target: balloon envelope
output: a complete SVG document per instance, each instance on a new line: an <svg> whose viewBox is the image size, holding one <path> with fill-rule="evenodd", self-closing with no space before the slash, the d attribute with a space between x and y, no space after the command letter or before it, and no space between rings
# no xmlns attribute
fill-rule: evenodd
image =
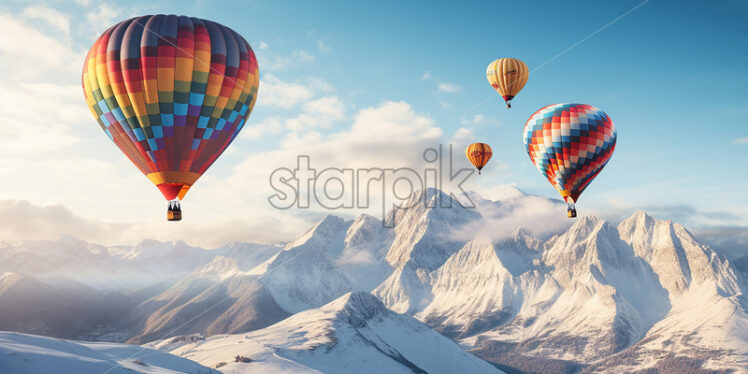
<svg viewBox="0 0 748 374"><path fill-rule="evenodd" d="M529 75L529 71L526 64L519 59L509 58L502 58L494 61L488 65L486 73L488 81L495 90L506 100L508 108L510 106L509 102L520 92L527 82Z"/></svg>
<svg viewBox="0 0 748 374"><path fill-rule="evenodd" d="M116 24L102 34L95 42L88 53L83 68L82 81L85 99L92 113L108 136L119 148L159 189L168 200L182 199L189 189L235 138L244 125L256 101L259 78L258 64L250 45L235 31L214 22L191 17L170 15L154 15L133 18Z"/></svg>
<svg viewBox="0 0 748 374"><path fill-rule="evenodd" d="M480 171L488 162L492 156L492 151L491 147L487 144L483 143L474 143L467 147L466 151L466 155L470 162Z"/></svg>
<svg viewBox="0 0 748 374"><path fill-rule="evenodd" d="M607 114L595 107L583 104L553 104L540 109L529 118L525 125L523 138L529 157L538 169L559 192L567 203L575 203L579 196L609 161L615 148L617 136L615 126Z"/></svg>

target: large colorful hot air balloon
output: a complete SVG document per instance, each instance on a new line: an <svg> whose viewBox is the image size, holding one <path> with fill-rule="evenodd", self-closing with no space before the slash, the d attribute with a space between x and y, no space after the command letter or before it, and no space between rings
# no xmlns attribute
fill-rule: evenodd
<svg viewBox="0 0 748 374"><path fill-rule="evenodd" d="M257 59L247 41L231 29L214 22L191 17L170 15L154 15L133 18L116 24L101 35L92 46L84 63L82 81L85 99L92 113L104 131L119 148L158 188L169 202L169 220L178 220L181 216L179 201L235 138L244 125L256 101L259 78Z"/></svg>
<svg viewBox="0 0 748 374"><path fill-rule="evenodd" d="M502 58L494 61L488 65L486 73L488 81L495 90L503 97L506 102L507 108L511 108L511 100L520 92L527 82L529 75L529 71L526 64L522 60L511 58Z"/></svg>
<svg viewBox="0 0 748 374"><path fill-rule="evenodd" d="M588 185L600 172L609 160L615 148L617 135L615 127L609 116L596 107L583 104L553 104L540 109L531 116L525 124L523 138L529 157L538 169L559 192L568 204L568 217L576 217L575 203Z"/></svg>
<svg viewBox="0 0 748 374"><path fill-rule="evenodd" d="M467 147L466 151L466 155L468 159L478 170L479 174L481 174L481 170L488 162L492 156L492 151L491 147L487 144L483 143L474 143Z"/></svg>

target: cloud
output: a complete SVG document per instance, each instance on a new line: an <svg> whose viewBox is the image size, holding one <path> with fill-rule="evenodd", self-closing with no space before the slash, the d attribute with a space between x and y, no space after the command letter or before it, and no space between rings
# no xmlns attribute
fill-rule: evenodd
<svg viewBox="0 0 748 374"><path fill-rule="evenodd" d="M298 50L294 51L289 55L281 55L271 52L271 48L263 49L262 46L263 41L260 46L264 53L257 55L258 61L261 71L282 71L303 66L303 64L307 64L315 61L316 59L314 55L304 50Z"/></svg>
<svg viewBox="0 0 748 374"><path fill-rule="evenodd" d="M82 120L90 119L90 114L81 103L81 90L79 86L72 86L47 83L11 83L0 86L0 113L2 113L3 125L0 129L0 155L8 156L13 155L30 155L61 150L77 142L78 138L71 132L72 126Z"/></svg>
<svg viewBox="0 0 748 374"><path fill-rule="evenodd" d="M268 47L267 43L263 41L259 41L258 46L258 47L260 50L264 50L268 48Z"/></svg>
<svg viewBox="0 0 748 374"><path fill-rule="evenodd" d="M745 138L740 138L733 141L733 144L748 144L748 137L743 137Z"/></svg>
<svg viewBox="0 0 748 374"><path fill-rule="evenodd" d="M70 42L59 35L55 37L38 30L34 25L13 15L0 13L0 34L14 37L6 37L0 38L0 60L4 72L13 72L3 75L4 86L11 82L26 82L38 80L42 77L49 76L65 77L74 72L78 74L79 81L80 65L85 52L74 50Z"/></svg>
<svg viewBox="0 0 748 374"><path fill-rule="evenodd" d="M485 119L483 115L479 114L475 114L472 118L467 118L463 117L459 122L463 125L476 125L484 122Z"/></svg>
<svg viewBox="0 0 748 374"><path fill-rule="evenodd" d="M438 86L438 90L441 92L452 93L456 93L461 91L462 89L460 86L452 83L448 83L444 82L446 83L439 83Z"/></svg>
<svg viewBox="0 0 748 374"><path fill-rule="evenodd" d="M233 195L237 200L234 205L248 206L250 211L259 212L275 209L264 199L258 199L259 196L269 197L277 192L271 188L269 179L274 170L281 168L296 169L299 155L309 155L311 167L319 172L328 168L344 169L409 168L422 171L429 164L422 158L426 148L437 148L444 143L442 132L430 117L417 113L405 102L388 102L376 106L366 107L354 114L351 126L341 131L325 134L314 131L293 131L284 138L279 149L251 154L233 168L232 175L216 183L204 183L200 190L219 199ZM389 193L381 193L383 186L374 181L371 188L378 188L372 194L369 208L341 210L337 213L355 215L365 211L381 217L382 204L393 196ZM309 104L306 109L327 116L337 116L341 113L335 99L323 98L313 104ZM281 212L287 216L326 211L321 205L312 203L311 210L295 208ZM345 196L350 197L358 191L358 186L346 179L344 184ZM464 157L460 157L458 163L467 167ZM245 193L252 190L252 194Z"/></svg>
<svg viewBox="0 0 748 374"><path fill-rule="evenodd" d="M427 80L431 79L431 72L429 71L425 71L421 77L422 80Z"/></svg>
<svg viewBox="0 0 748 374"><path fill-rule="evenodd" d="M315 60L315 56L308 52L302 50L298 50L293 52L293 58L298 61L301 62L310 62Z"/></svg>
<svg viewBox="0 0 748 374"><path fill-rule="evenodd" d="M300 114L287 118L276 116L264 119L262 122L245 127L240 134L240 137L244 139L258 139L266 135L276 135L285 131L289 131L297 133L310 133L316 128L328 128L345 118L345 109L342 100L336 96L325 96L307 101L300 105L301 109ZM288 103L292 103L294 99L298 99L298 96L294 96L297 88L290 88L291 92L290 99L281 102ZM302 88L311 95L311 90L302 86L297 86Z"/></svg>
<svg viewBox="0 0 748 374"><path fill-rule="evenodd" d="M322 52L330 52L333 50L321 39L317 41L318 49Z"/></svg>
<svg viewBox="0 0 748 374"><path fill-rule="evenodd" d="M259 139L267 135L276 135L282 132L285 126L282 120L277 117L269 118L259 123L244 127L238 137L245 139Z"/></svg>
<svg viewBox="0 0 748 374"><path fill-rule="evenodd" d="M35 5L24 9L22 16L27 19L38 19L44 21L56 31L66 37L70 37L70 18L65 14L43 5Z"/></svg>
<svg viewBox="0 0 748 374"><path fill-rule="evenodd" d="M692 231L698 240L710 245L715 251L731 259L733 259L748 255L748 227L744 226L724 225L720 226L710 226L693 229Z"/></svg>
<svg viewBox="0 0 748 374"><path fill-rule="evenodd" d="M449 237L464 240L471 240L477 237L488 238L495 242L507 238L518 228L523 228L533 235L543 238L562 232L570 227L572 221L558 218L566 216L566 205L561 200L526 194L512 185L500 185L481 192L474 192L469 194L471 200L477 204L477 208L482 217L481 219L447 233Z"/></svg>
<svg viewBox="0 0 748 374"><path fill-rule="evenodd" d="M63 235L69 235L90 241L109 245L118 244L134 244L145 238L167 241L177 238L190 244L210 248L218 247L232 241L242 242L273 243L297 235L309 226L307 220L289 216L258 214L247 217L218 220L190 222L186 220L177 225L166 222L165 218L155 221L131 223L116 223L85 218L74 213L66 207L58 204L46 206L34 205L27 201L17 200L0 200L0 236L5 240L15 241L26 240L45 240L54 239Z"/></svg>
<svg viewBox="0 0 748 374"><path fill-rule="evenodd" d="M96 2L97 6L85 14L86 20L86 27L91 30L95 30L97 36L113 25L117 22L129 17L124 14L133 14L137 13L137 10L131 8L125 12L119 8L106 2Z"/></svg>
<svg viewBox="0 0 748 374"><path fill-rule="evenodd" d="M300 84L285 82L273 75L268 74L260 82L260 86L258 90L260 93L258 101L260 105L266 105L275 108L290 109L310 99L314 96L313 90L304 85Z"/></svg>
<svg viewBox="0 0 748 374"><path fill-rule="evenodd" d="M469 129L463 128L459 128L455 133L452 139L451 143L460 144L466 144L472 141L475 137L474 133Z"/></svg>
<svg viewBox="0 0 748 374"><path fill-rule="evenodd" d="M0 200L0 235L6 240L27 240L50 239L66 234L84 238L90 238L94 240L103 240L127 227L127 225L104 223L100 221L87 220L76 215L68 209L60 205L42 206L33 205L27 201L11 200Z"/></svg>

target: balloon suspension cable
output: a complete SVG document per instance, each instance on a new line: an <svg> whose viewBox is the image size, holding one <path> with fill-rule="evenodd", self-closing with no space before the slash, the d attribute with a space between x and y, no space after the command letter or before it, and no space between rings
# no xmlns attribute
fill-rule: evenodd
<svg viewBox="0 0 748 374"><path fill-rule="evenodd" d="M167 215L167 220L170 221L180 221L182 218L182 213L180 203L178 199L173 200L168 202Z"/></svg>
<svg viewBox="0 0 748 374"><path fill-rule="evenodd" d="M576 211L575 204L573 203L567 203L568 207L567 210L567 214L568 218L573 218L577 217L577 213Z"/></svg>

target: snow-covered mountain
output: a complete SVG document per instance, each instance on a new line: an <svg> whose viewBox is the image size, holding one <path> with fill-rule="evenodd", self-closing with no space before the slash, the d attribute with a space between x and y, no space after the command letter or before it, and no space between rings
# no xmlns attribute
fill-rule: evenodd
<svg viewBox="0 0 748 374"><path fill-rule="evenodd" d="M386 256L388 263L395 269L389 277L373 291L392 310L403 313L412 313L422 307L428 300L430 292L430 283L427 274L439 267L465 244L464 240L452 239L454 232L479 219L481 215L474 210L466 208L450 196L438 190L428 189L413 194L400 208L396 208L389 212L386 218L388 225L394 226L395 238Z"/></svg>
<svg viewBox="0 0 748 374"><path fill-rule="evenodd" d="M91 243L68 236L63 236L55 240L33 241L10 243L0 242L0 273L9 272L31 275L40 280L56 283L61 279L74 281L102 291L120 291L131 290L167 281L175 282L199 267L208 263L217 256L234 257L241 264L248 262L256 264L269 258L281 249L277 246L245 243L232 243L220 248L211 250L190 246L181 241L163 242L152 240L145 240L134 246L117 246L107 247Z"/></svg>
<svg viewBox="0 0 748 374"><path fill-rule="evenodd" d="M13 272L0 279L0 313L21 317L0 319L0 328L88 339L111 339L141 342L187 334L213 335L273 331L272 346L282 348L283 335L303 331L279 327L307 312L323 313L352 290L374 294L394 316L400 313L414 317L478 356L508 370L545 373L568 372L626 372L647 369L676 372L705 369L734 369L748 366L748 302L746 298L748 259L728 260L703 244L683 226L638 212L616 226L592 216L566 221L561 202L524 194L515 188L501 200L493 201L473 193L458 198L478 204L474 210L438 190L430 189L412 195L409 201L389 212L383 221L364 214L349 221L330 214L285 247L237 243L214 250L197 249L180 242L163 243L148 241L132 247L104 247L68 238L53 241L3 244L0 248L0 273ZM45 301L89 293L88 299L77 296L64 315L76 313L75 307L103 299L118 318L86 325L86 318L69 320L43 314ZM280 350L252 350L283 370L319 371L313 357L331 357L296 349L300 357L279 355ZM284 342L303 346L311 337L287 335Z"/></svg>
<svg viewBox="0 0 748 374"><path fill-rule="evenodd" d="M217 256L209 264L197 269L170 288L141 303L133 314L138 317L131 342L144 342L180 334L200 333L209 334L242 332L265 327L290 315L277 304L267 288L258 280L256 275L248 274L238 266L238 261L234 258Z"/></svg>
<svg viewBox="0 0 748 374"><path fill-rule="evenodd" d="M328 374L369 373L502 373L498 369L461 349L458 345L411 317L390 311L372 294L361 292L352 292L344 295L320 308L303 311L269 327L245 334L212 336L206 339L177 337L152 343L146 346L163 350L232 373L324 373Z"/></svg>
<svg viewBox="0 0 748 374"><path fill-rule="evenodd" d="M153 349L123 344L109 343L88 343L64 340L25 334L0 332L0 373L48 374L53 373L97 374L105 373L118 374L169 374L178 373L201 374L218 374L219 372L184 358Z"/></svg>
<svg viewBox="0 0 748 374"><path fill-rule="evenodd" d="M0 273L0 330L12 330L68 338L84 338L117 318L119 312L129 304L114 295L101 293L89 287L72 281L58 282L53 286L39 280L34 277L17 273Z"/></svg>
<svg viewBox="0 0 748 374"><path fill-rule="evenodd" d="M388 306L406 311L461 343L481 357L505 365L544 372L585 370L607 372L677 364L676 353L691 358L689 365L733 369L748 365L748 324L745 280L727 260L701 244L682 226L653 218L639 211L616 227L595 217L582 217L564 233L552 237L543 243L520 230L499 242L480 237L470 241L432 272L416 269L417 278L399 278L400 284L384 284L375 291L383 296L412 291L421 302L418 308L402 309L402 300L414 299L411 295L383 298ZM394 273L411 271L406 263Z"/></svg>
<svg viewBox="0 0 748 374"><path fill-rule="evenodd" d="M263 261L247 261L248 255L236 256L232 251L216 257L209 263L189 274L171 287L140 304L138 314L142 317L131 342L143 342L177 334L203 333L207 335L255 330L269 325L297 312L321 306L352 290L369 291L389 275L391 269L383 259L383 253L393 238L389 230L384 228L381 222L370 216L362 215L352 222L333 216L327 216L305 233Z"/></svg>

